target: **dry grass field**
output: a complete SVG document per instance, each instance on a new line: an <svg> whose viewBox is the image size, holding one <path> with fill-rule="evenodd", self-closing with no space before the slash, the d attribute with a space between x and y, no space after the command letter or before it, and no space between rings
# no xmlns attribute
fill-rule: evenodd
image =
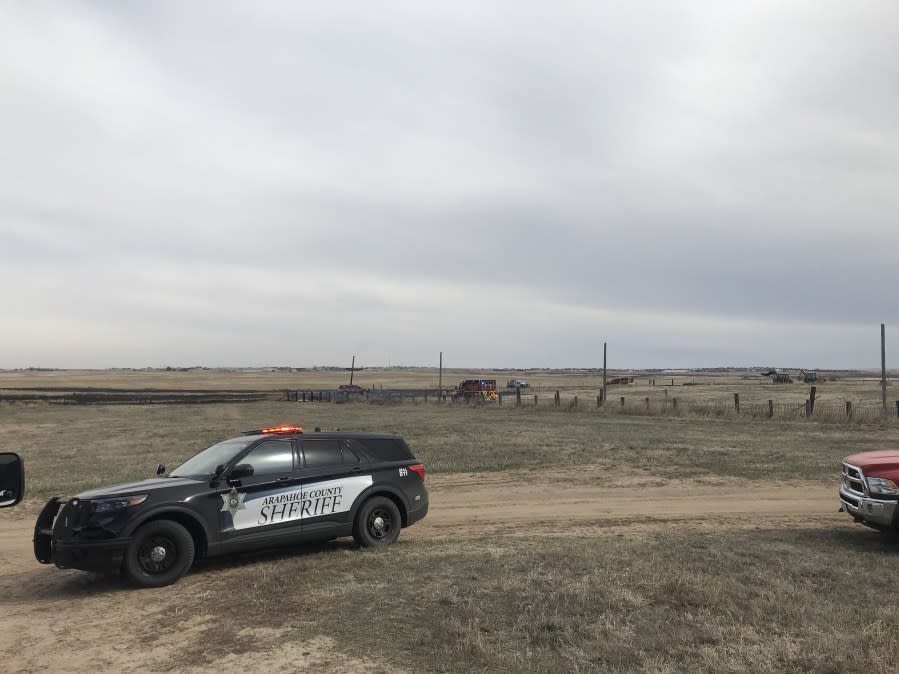
<svg viewBox="0 0 899 674"><path fill-rule="evenodd" d="M350 372L330 369L285 371L271 370L188 369L183 371L147 370L0 370L0 401L5 392L33 389L65 387L86 390L92 388L179 390L254 390L269 391L333 389L349 381ZM625 375L635 378L632 384L609 387L609 402L614 403L620 395L635 401L650 397L653 402L676 398L686 403L732 402L732 394L737 393L747 402L801 403L809 394L809 384L776 384L756 371L713 371L641 372L609 370L609 378ZM517 370L507 371L444 369L442 387L449 390L462 379L477 378L495 379L501 391L509 379L525 379L532 387L523 391L526 397L533 394L546 395L558 390L569 400L574 394L594 401L602 386L602 373L593 371L558 372ZM849 400L859 405L880 404L879 372L822 372L818 373L824 380L815 384L820 404L842 404ZM354 372L354 383L374 389L438 389L438 369L369 369ZM899 392L891 383L888 400L894 411Z"/></svg>
<svg viewBox="0 0 899 674"><path fill-rule="evenodd" d="M540 394L557 389L595 404L527 407L488 405L257 402L182 406L0 404L0 451L20 451L27 460L29 497L21 508L0 512L0 658L8 672L82 668L100 671L245 671L248 661L256 668L332 671L547 672L838 672L894 669L899 603L891 581L899 550L893 539L853 524L835 510L839 459L849 452L899 446L899 427L894 418L846 421L797 417L770 419L714 410L717 399L804 399L808 385L770 385L747 374L677 375L667 395L707 408L693 413L634 408L631 413L595 408L596 375L495 374L496 379L527 378ZM387 431L404 434L427 467L433 508L426 520L403 532L397 545L382 552L359 551L347 541L203 561L178 584L159 590L132 590L122 580L39 566L29 554L35 512L49 495L69 495L96 485L150 476L157 461L171 466L208 444L264 423L289 421L330 429ZM287 388L335 386L341 379L305 381L306 373L204 373L0 373L0 387ZM877 404L881 393L875 376L819 383L819 397ZM661 375L640 377L623 396L664 396ZM422 386L436 372L383 374L384 386ZM375 373L363 372L354 381L377 386Z"/></svg>

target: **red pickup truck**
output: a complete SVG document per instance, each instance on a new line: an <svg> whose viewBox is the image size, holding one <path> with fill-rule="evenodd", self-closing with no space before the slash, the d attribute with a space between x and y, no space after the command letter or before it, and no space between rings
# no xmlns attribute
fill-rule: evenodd
<svg viewBox="0 0 899 674"><path fill-rule="evenodd" d="M889 450L860 453L845 457L842 462L842 472L839 493L841 511L845 511L857 522L882 530L897 530L899 514L899 457L899 451Z"/></svg>

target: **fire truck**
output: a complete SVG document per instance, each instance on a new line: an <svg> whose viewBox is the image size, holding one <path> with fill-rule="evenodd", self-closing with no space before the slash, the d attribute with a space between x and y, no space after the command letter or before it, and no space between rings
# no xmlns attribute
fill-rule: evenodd
<svg viewBox="0 0 899 674"><path fill-rule="evenodd" d="M454 391L453 396L454 399L495 401L498 399L496 380L486 379L471 379L461 381Z"/></svg>

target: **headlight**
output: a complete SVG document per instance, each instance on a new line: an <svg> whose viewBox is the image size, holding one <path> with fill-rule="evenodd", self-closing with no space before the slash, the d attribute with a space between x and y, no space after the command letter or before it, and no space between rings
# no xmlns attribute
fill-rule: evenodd
<svg viewBox="0 0 899 674"><path fill-rule="evenodd" d="M92 500L93 513L106 513L131 507L138 505L144 502L148 495L138 495L136 496L130 496L99 499Z"/></svg>
<svg viewBox="0 0 899 674"><path fill-rule="evenodd" d="M890 495L895 495L899 494L899 486L893 481L889 479L873 477L867 477L869 492Z"/></svg>

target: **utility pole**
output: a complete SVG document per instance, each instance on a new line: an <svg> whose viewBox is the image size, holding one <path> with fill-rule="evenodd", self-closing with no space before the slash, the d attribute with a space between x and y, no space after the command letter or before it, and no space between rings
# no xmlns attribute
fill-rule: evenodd
<svg viewBox="0 0 899 674"><path fill-rule="evenodd" d="M443 355L442 350L439 354L439 370L438 393L438 400L442 393L443 390L442 385L442 379L443 359Z"/></svg>
<svg viewBox="0 0 899 674"><path fill-rule="evenodd" d="M355 359L355 355L352 356L351 371L350 380L349 382L351 386L353 383L354 367Z"/></svg>
<svg viewBox="0 0 899 674"><path fill-rule="evenodd" d="M603 378L602 397L602 401L604 405L604 403L607 397L607 345L604 341L603 348Z"/></svg>
<svg viewBox="0 0 899 674"><path fill-rule="evenodd" d="M883 414L886 415L887 411L887 383L886 376L885 353L885 324L881 323L881 370L882 376L881 381Z"/></svg>

